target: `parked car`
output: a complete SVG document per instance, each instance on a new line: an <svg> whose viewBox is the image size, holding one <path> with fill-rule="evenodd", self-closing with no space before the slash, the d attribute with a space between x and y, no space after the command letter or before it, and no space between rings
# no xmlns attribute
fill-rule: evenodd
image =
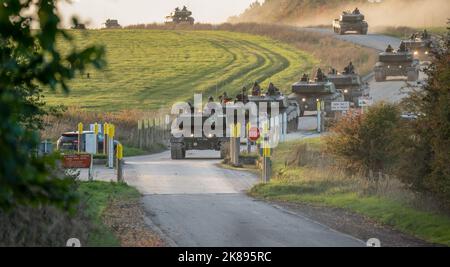
<svg viewBox="0 0 450 267"><path fill-rule="evenodd" d="M66 132L61 135L57 142L57 150L60 151L78 151L78 132ZM98 147L97 151L102 152L103 150L104 139L104 135L100 133L99 132L98 139ZM82 136L82 151L84 151L86 137L85 139L86 134L94 134L94 132L92 131L83 131ZM119 143L117 140L114 140L114 151Z"/></svg>

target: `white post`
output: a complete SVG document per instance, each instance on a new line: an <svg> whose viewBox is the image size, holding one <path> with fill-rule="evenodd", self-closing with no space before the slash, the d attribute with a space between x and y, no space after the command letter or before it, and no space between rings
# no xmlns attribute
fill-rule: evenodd
<svg viewBox="0 0 450 267"><path fill-rule="evenodd" d="M90 166L88 172L88 177L89 181L93 181L93 156L91 153L90 157L91 156Z"/></svg>
<svg viewBox="0 0 450 267"><path fill-rule="evenodd" d="M115 138L108 136L108 167L112 169L113 167L114 169L114 144L113 139Z"/></svg>
<svg viewBox="0 0 450 267"><path fill-rule="evenodd" d="M319 110L317 114L317 129L318 133L321 133L321 111Z"/></svg>

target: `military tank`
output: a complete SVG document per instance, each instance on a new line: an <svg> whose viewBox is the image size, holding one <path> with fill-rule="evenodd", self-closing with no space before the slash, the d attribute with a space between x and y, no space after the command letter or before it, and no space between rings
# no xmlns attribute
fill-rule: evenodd
<svg viewBox="0 0 450 267"><path fill-rule="evenodd" d="M185 5L182 9L178 8L178 7L166 17L166 24L182 24L193 25L195 21L195 20L192 16L192 12L188 10L186 6Z"/></svg>
<svg viewBox="0 0 450 267"><path fill-rule="evenodd" d="M87 28L85 24L78 23L72 27L71 28L71 29L78 30L86 30Z"/></svg>
<svg viewBox="0 0 450 267"><path fill-rule="evenodd" d="M300 115L302 118L305 114L305 111L317 111L317 102L321 101L325 101L325 111L327 115L332 115L331 104L333 102L340 102L344 101L344 97L341 91L337 90L334 84L328 80L328 79L323 73L320 67L317 71L316 76L314 80L310 80L308 75L304 74L300 81L293 84L292 87L292 94L288 97L292 101L298 101L300 108Z"/></svg>
<svg viewBox="0 0 450 267"><path fill-rule="evenodd" d="M392 76L405 76L408 81L417 81L419 77L420 65L418 60L414 59L413 53L412 53L406 48L406 44L402 42L398 50L396 51L389 45L385 51L379 54L379 59L375 66L374 70L375 74L375 79L377 82L381 82L385 81L387 77Z"/></svg>
<svg viewBox="0 0 450 267"><path fill-rule="evenodd" d="M257 96L249 96L248 99L250 102L254 102L258 107L263 103L267 104L269 115L271 112L270 108L272 103L278 103L279 110L279 114L286 116L287 129L287 133L297 131L298 127L298 120L300 116L300 107L298 103L295 99L291 100L283 94L279 93L275 95L268 94Z"/></svg>
<svg viewBox="0 0 450 267"><path fill-rule="evenodd" d="M369 95L369 88L367 83L363 82L360 76L356 71L351 61L348 66L345 67L343 72L339 73L333 68L327 76L328 80L334 84L336 88L342 92L344 96L345 101L352 103L357 106L361 97Z"/></svg>
<svg viewBox="0 0 450 267"><path fill-rule="evenodd" d="M204 123L212 116L203 113L197 114L193 112L188 114L182 114L177 117L178 123L177 121L178 128L172 129L170 141L171 153L171 159L176 160L185 159L187 150L211 150L220 151L220 155L223 160L227 155L229 146L230 138L227 136L226 127L223 128L222 136L218 136L210 134L206 134L203 130ZM184 121L191 121L191 134L187 136L183 135L185 128ZM226 115L217 115L217 121L222 120L222 125L226 125ZM195 129L202 129L202 134L197 136L195 134ZM212 127L215 128L215 122Z"/></svg>
<svg viewBox="0 0 450 267"><path fill-rule="evenodd" d="M105 23L104 24L106 29L121 29L122 27L118 22L118 20L112 19L107 19Z"/></svg>
<svg viewBox="0 0 450 267"><path fill-rule="evenodd" d="M341 15L339 19L335 19L332 24L333 29L335 33L342 35L346 34L348 32L356 32L360 34L366 35L368 31L368 24L365 20L365 16L361 13L357 7L353 12L344 11Z"/></svg>
<svg viewBox="0 0 450 267"><path fill-rule="evenodd" d="M402 40L405 44L406 48L413 53L414 57L415 58L421 60L429 60L429 56L433 47L433 42L430 34L425 30L423 32L419 32L415 33L412 34L409 39L403 40Z"/></svg>

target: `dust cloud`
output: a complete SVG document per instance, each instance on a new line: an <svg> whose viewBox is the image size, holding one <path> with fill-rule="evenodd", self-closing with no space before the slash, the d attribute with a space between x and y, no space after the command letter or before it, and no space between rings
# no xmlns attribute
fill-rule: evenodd
<svg viewBox="0 0 450 267"><path fill-rule="evenodd" d="M361 4L357 6L365 16L370 26L405 26L422 28L426 27L445 26L450 16L450 0L386 0L378 3L374 1ZM352 4L347 4L332 8L325 8L309 14L298 14L300 19L296 19L289 22L299 26L322 25L329 25L334 18L338 18L341 12L345 10L352 10L356 7L354 3Z"/></svg>

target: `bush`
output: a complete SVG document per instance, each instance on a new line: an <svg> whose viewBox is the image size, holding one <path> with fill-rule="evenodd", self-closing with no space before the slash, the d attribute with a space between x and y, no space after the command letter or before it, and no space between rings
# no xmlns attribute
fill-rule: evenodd
<svg viewBox="0 0 450 267"><path fill-rule="evenodd" d="M326 146L327 151L331 153L349 169L353 171L372 171L377 172L390 170L393 166L398 156L397 148L400 124L400 111L394 104L380 103L370 108L366 114L358 114L352 113L342 118L331 130L331 134L325 138Z"/></svg>
<svg viewBox="0 0 450 267"><path fill-rule="evenodd" d="M403 104L408 110L412 110L416 112L420 115L418 119L412 126L409 132L409 139L406 138L402 148L404 157L397 174L401 179L413 187L420 190L425 190L450 204L450 63L450 32L444 40L443 48L434 51L434 58L433 63L426 71L428 78L427 82L423 89L419 90L413 90L409 97L404 100Z"/></svg>

